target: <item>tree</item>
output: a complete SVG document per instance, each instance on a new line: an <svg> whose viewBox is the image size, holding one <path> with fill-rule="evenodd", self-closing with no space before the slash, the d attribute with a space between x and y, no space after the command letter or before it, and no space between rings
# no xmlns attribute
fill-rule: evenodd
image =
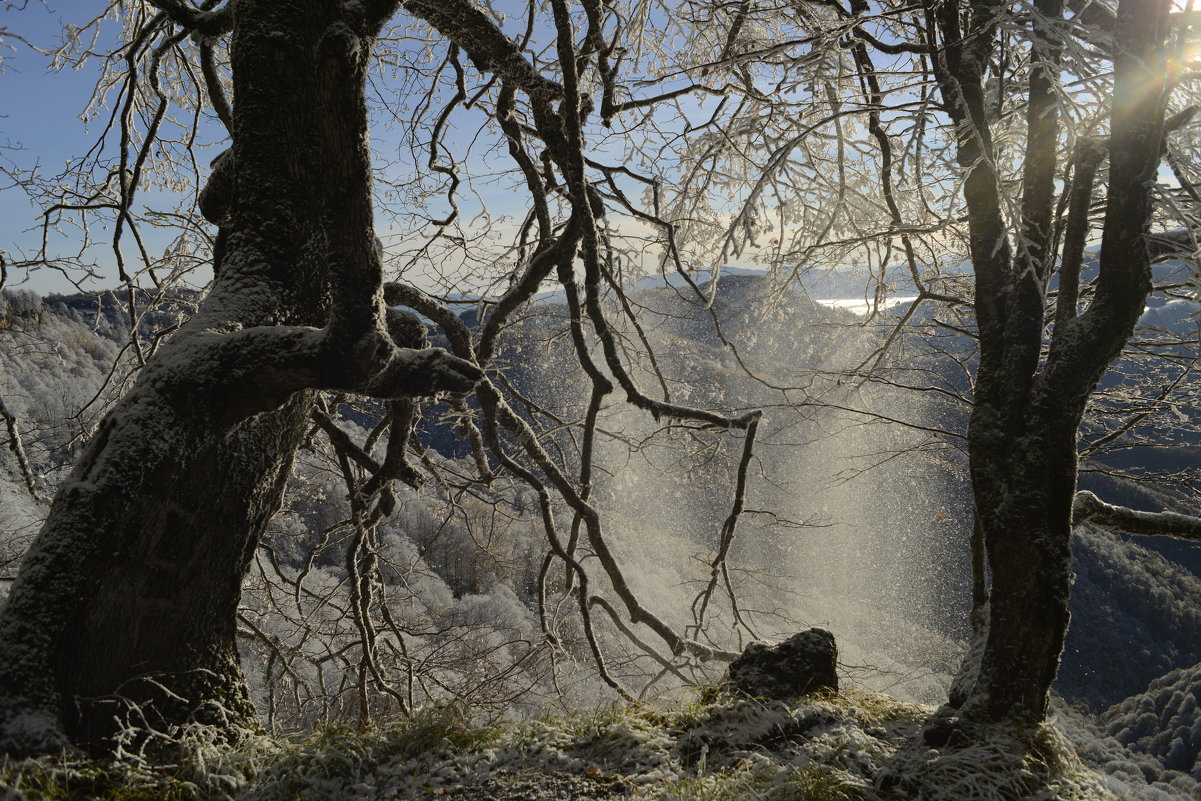
<svg viewBox="0 0 1201 801"><path fill-rule="evenodd" d="M132 348L144 363L133 386L104 421L60 491L0 615L5 652L0 658L0 750L35 754L73 743L104 750L123 732L139 737L194 721L234 731L254 723L235 648L235 615L243 577L267 520L276 510L293 455L314 419L338 449L351 498L355 542L348 555L362 686L383 687L370 615L377 603L374 526L395 507L390 482L411 477L404 455L414 416L408 397L478 389L480 427L464 404L456 405L475 447L481 481L502 467L534 487L548 545L538 591L546 593L555 563L566 569L564 596L573 598L600 675L621 694L630 695L606 669L591 619L598 608L625 632L621 614L653 632L673 658L733 656L676 630L642 605L625 580L589 498L598 413L617 386L635 408L690 425L744 433L732 512L724 523L704 603L714 594L740 511L758 413L722 414L648 397L632 377L601 301L602 285L615 282L611 246L598 227L605 203L585 174L583 122L594 110L580 86L580 72L594 61L612 92L602 6L587 3L581 38L564 2L551 3L549 79L489 15L469 3L407 3L404 9L446 37L456 92L430 134L431 168L449 176L451 205L458 178L438 157L446 115L465 102L463 53L479 71L495 122L531 198L509 285L476 333L445 305L414 287L382 281L380 241L375 237L365 84L374 49L400 3L242 2L196 6L165 0L127 9L129 40L123 44L125 105L117 116L121 157L87 202L55 202L46 212L116 210L114 248L134 311L134 279L120 258L121 230L133 230L151 279L159 282L136 228L132 197L154 161L156 137L168 103L160 72L173 63L180 76L201 73L212 112L227 126L233 145L216 159L196 205L218 232L213 243L213 285L194 315L171 337L144 355L134 321ZM502 385L483 378L508 319L551 275L566 292L575 358L587 380L588 398L576 453L555 459L545 435L510 407ZM382 463L349 441L313 403L316 389L386 400L391 431ZM406 348L422 336L394 305L405 304L440 324L457 356L435 349ZM601 595L579 559L586 546L609 589ZM553 496L562 500L571 521L569 537L561 538ZM231 103L219 54L227 38ZM371 475L361 483L349 467L351 462Z"/></svg>
<svg viewBox="0 0 1201 801"><path fill-rule="evenodd" d="M1150 263L1145 237L1150 223L1154 182L1163 149L1165 111L1172 86L1166 60L1168 2L1119 2L1113 37L1114 86L1108 139L1101 146L1108 155L1109 178L1097 283L1087 309L1077 312L1080 251L1097 157L1092 142L1078 142L1072 190L1085 200L1074 204L1065 223L1065 255L1059 267L1058 306L1048 351L1044 337L1044 301L1056 264L1054 187L1062 132L1056 88L1061 67L1063 5L1053 0L1037 3L1028 25L1031 37L1022 196L1013 233L1005 220L1006 195L999 181L984 81L998 45L998 28L1007 12L1003 4L979 3L927 6L928 39L934 46L935 72L945 108L953 120L968 212L980 354L968 437L977 524L992 575L982 651L962 694L950 699L968 719L1043 718L1068 624L1067 602L1071 580L1070 536L1076 484L1077 432L1087 404L1103 372L1126 344L1151 292Z"/></svg>
<svg viewBox="0 0 1201 801"><path fill-rule="evenodd" d="M219 277L198 312L148 363L131 390L107 418L56 499L42 533L29 553L0 618L4 652L0 660L0 748L9 753L43 752L72 742L96 744L111 736L114 715L180 720L197 711L205 722L252 720L236 657L233 622L243 575L261 529L276 508L293 455L307 424L315 388L339 389L384 398L469 390L481 375L475 366L438 350L409 350L394 342L382 298L380 254L375 244L363 88L373 40L393 9L388 4L240 3L211 12L168 1L142 30L135 48L177 43L190 33L207 42L230 31L234 108L224 108L234 141L200 200L224 241L214 266Z"/></svg>
<svg viewBox="0 0 1201 801"><path fill-rule="evenodd" d="M702 290L691 275L694 260L716 267L774 233L763 260L794 273L864 254L882 294L896 252L920 296L879 348L847 373L871 378L921 303L965 304L958 276L940 274L937 255L959 226L954 197L939 180L962 178L975 281L974 322L981 353L969 437L978 527L994 575L981 663L952 702L972 719L1041 718L1065 630L1077 426L1099 376L1127 339L1148 290L1144 241L1169 85L1162 68L1164 4L1123 0L1115 92L1121 98L1109 123L1109 197L1099 279L1083 314L1073 290L1101 148L1080 148L1069 196L1055 203L1054 182L1061 137L1055 86L1065 39L1043 20L1064 15L1050 0L1028 18L992 2L902 7L692 3L659 15L586 0L575 14L563 0L530 11L523 30L468 2L188 3L155 0L126 8L128 39L121 47L126 102L114 117L120 136L118 165L49 205L48 217L70 211L113 212L115 253L135 324L130 351L144 364L132 389L102 424L62 490L0 617L0 749L34 753L72 742L103 749L120 730L165 731L192 720L237 729L254 719L235 654L235 614L242 580L267 520L277 509L293 453L309 431L327 436L348 490L353 535L347 558L362 722L370 718L369 690L405 700L382 674L378 643L390 622L379 592L377 524L394 510L393 481L414 479L406 456L419 396L476 389L479 411L453 400L483 485L503 471L530 486L547 546L536 582L548 647L564 648L545 612L551 596L569 602L600 677L622 696L633 695L607 665L595 621L605 621L664 675L732 655L708 629L723 590L733 632L754 635L753 617L739 607L726 563L748 495L760 410L722 400L700 409L674 399L631 297L622 290L623 265L651 242L661 263L710 314L719 280ZM417 250L474 248L456 232L461 164L446 159L448 119L485 109L481 125L512 160L512 183L528 195L527 210L499 263L501 290L473 330L445 303L411 285L384 281L373 196L366 92L373 52L388 52L392 17L401 9L433 30L422 53L439 66L420 73L426 181L437 176L451 211ZM593 495L600 420L618 396L662 427L727 453L732 495L684 632L642 603L623 573ZM161 78L168 65L192 80L231 135L195 204L218 233L212 243L215 280L195 315L176 334L144 352L136 328L134 279L121 258L122 231L133 231L151 281L160 282L138 232L133 197L152 169L168 100ZM563 332L584 398L569 419L523 395L496 362L502 335L516 313L549 281L562 291L567 312ZM350 439L314 396L319 389L384 400L385 420L366 440L388 437L384 459ZM1017 98L1028 108L1017 228L1007 223L1009 183L1000 171L996 131ZM741 350L715 325L720 345L774 397L803 404L843 389L844 373L789 383L748 367ZM1044 312L1057 249L1052 223L1059 207L1067 214L1054 333L1046 342ZM418 347L423 334L395 306L406 305L439 325L453 354ZM699 29L717 52L639 45ZM958 159L945 175L930 150L944 119ZM1031 45L1000 51L1001 23L1030 32ZM626 238L606 221L618 214L652 231ZM682 166L636 171L680 144ZM877 68L872 52L905 61L896 69ZM908 125L911 139L899 148L889 130ZM996 105L985 91L990 79L1003 86ZM203 227L181 212L190 237Z"/></svg>
<svg viewBox="0 0 1201 801"><path fill-rule="evenodd" d="M1051 1L1020 7L987 1L925 3L915 16L903 5L827 2L786 7L695 5L727 23L713 35L729 34L711 71L725 68L740 76L739 103L720 108L683 157L692 168L676 188L681 225L725 256L770 240L769 262L792 277L839 259L869 266L880 297L899 279L918 295L880 349L849 376L856 381L911 382L887 360L923 304L941 304L964 322L937 324L977 344L978 363L961 362L972 380L967 438L975 518L975 625L978 644L953 690L950 708L973 720L1043 719L1067 628L1074 498L1078 522L1102 522L1129 530L1194 537L1196 525L1180 515L1120 513L1087 494L1076 495L1078 431L1100 377L1127 344L1152 289L1148 238L1153 212L1184 227L1175 252L1190 252L1196 190L1166 138L1190 120L1192 108L1180 109L1165 122L1171 94L1186 74L1181 60L1188 21L1179 21L1175 42L1169 39L1169 7L1164 2L1072 5ZM1102 170L1109 164L1097 281L1081 279ZM731 214L705 206L715 174L743 191ZM1155 188L1156 171L1166 153L1181 185L1179 201ZM912 388L958 400L956 388L919 377ZM953 270L962 235L973 283Z"/></svg>

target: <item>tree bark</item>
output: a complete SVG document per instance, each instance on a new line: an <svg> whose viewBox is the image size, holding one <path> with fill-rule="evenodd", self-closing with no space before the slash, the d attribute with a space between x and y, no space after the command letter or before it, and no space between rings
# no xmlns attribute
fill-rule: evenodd
<svg viewBox="0 0 1201 801"><path fill-rule="evenodd" d="M106 419L54 501L47 522L23 563L0 620L0 751L11 754L48 753L71 744L111 750L117 738L147 728L166 733L183 723L220 724L232 732L256 726L235 645L235 616L244 575L264 527L279 505L294 454L307 425L314 389L337 389L384 397L468 390L481 375L472 365L436 350L398 349L388 337L372 220L364 76L375 34L395 3L334 4L318 0L241 0L232 6L233 146L202 202L204 214L221 226L225 246L214 287L197 312L144 368L135 385Z"/></svg>
<svg viewBox="0 0 1201 801"><path fill-rule="evenodd" d="M1055 677L1069 620L1068 605L1071 579L1070 516L1076 478L1076 434L1078 419L1069 412L1024 422L1011 416L1006 424L984 422L976 414L971 445L971 471L974 497L980 516L992 579L988 605L987 637L975 684L966 697L962 710L965 717L995 721L1010 718L1041 719L1045 714L1051 685ZM1004 438L1012 447L996 447L994 437L985 438L985 428L999 440Z"/></svg>
<svg viewBox="0 0 1201 801"><path fill-rule="evenodd" d="M1061 314L1044 362L1044 298L1055 255L1048 248L1059 127L1054 112L1053 80L1058 48L1040 27L1032 31L1032 61L1020 233L1022 245L1013 256L1002 214L1004 199L991 164L995 156L980 96L985 66L994 43L998 5L990 0L973 0L963 15L953 3L929 8L929 28L940 33L945 48L935 64L941 91L957 128L975 276L980 355L968 440L975 510L992 576L983 649L972 649L980 662L967 665L953 703L964 718L994 722L1007 719L1041 720L1045 715L1067 628L1071 572L1070 538L1077 469L1077 430L1086 405L1100 377L1130 337L1152 286L1145 236L1150 217L1151 192L1160 155L1168 83L1164 52L1168 3L1163 0L1122 0L1119 6L1107 211L1100 255L1101 270L1092 304L1081 314ZM1057 0L1039 0L1035 7L1052 22L1063 14Z"/></svg>

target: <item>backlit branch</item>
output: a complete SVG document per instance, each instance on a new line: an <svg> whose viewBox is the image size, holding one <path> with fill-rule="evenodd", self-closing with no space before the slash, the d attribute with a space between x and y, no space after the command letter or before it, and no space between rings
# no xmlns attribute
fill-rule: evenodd
<svg viewBox="0 0 1201 801"><path fill-rule="evenodd" d="M1133 535L1148 536L1160 536L1192 541L1201 541L1201 518L1172 512L1146 512L1106 503L1090 491L1078 491L1073 502L1073 525L1089 523L1105 528Z"/></svg>

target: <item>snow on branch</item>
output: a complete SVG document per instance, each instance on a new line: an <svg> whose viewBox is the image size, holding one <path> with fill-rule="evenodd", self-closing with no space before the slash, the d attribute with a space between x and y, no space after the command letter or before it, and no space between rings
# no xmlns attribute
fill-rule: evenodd
<svg viewBox="0 0 1201 801"><path fill-rule="evenodd" d="M481 73L492 72L520 87L532 97L539 97L548 102L563 97L563 89L558 83L544 76L526 59L518 45L506 36L488 15L467 0L407 0L402 4L408 12L426 21L440 33L467 53L469 58Z"/></svg>
<svg viewBox="0 0 1201 801"><path fill-rule="evenodd" d="M0 419L3 419L8 435L8 446L16 459L21 473L31 497L41 504L48 505L49 501L37 488L35 477L24 449L17 423L16 417L7 408L0 396Z"/></svg>
<svg viewBox="0 0 1201 801"><path fill-rule="evenodd" d="M151 5L158 9L178 25L189 31L195 32L207 37L215 37L229 32L233 26L232 3L215 10L209 10L205 7L198 8L182 0L151 0Z"/></svg>
<svg viewBox="0 0 1201 801"><path fill-rule="evenodd" d="M1089 523L1134 535L1153 536L1163 536L1192 541L1201 541L1201 518L1172 512L1145 512L1106 503L1090 491L1078 491L1073 502L1073 525Z"/></svg>

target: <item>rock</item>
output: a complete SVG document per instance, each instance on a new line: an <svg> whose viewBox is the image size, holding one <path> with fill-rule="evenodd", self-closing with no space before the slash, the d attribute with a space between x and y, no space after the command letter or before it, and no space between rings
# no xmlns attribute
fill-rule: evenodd
<svg viewBox="0 0 1201 801"><path fill-rule="evenodd" d="M824 689L838 690L836 670L837 648L833 634L821 628L812 628L794 635L786 641L774 646L758 642L749 644L740 657L729 665L726 682L736 689L751 696L789 700Z"/></svg>

